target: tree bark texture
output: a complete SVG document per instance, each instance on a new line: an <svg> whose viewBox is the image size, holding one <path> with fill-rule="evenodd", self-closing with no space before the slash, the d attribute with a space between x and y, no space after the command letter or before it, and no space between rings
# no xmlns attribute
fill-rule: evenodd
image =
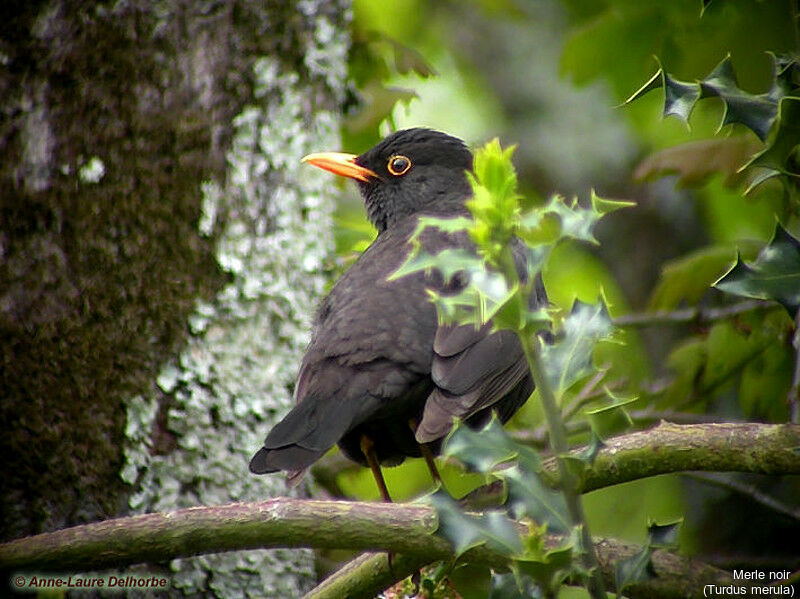
<svg viewBox="0 0 800 599"><path fill-rule="evenodd" d="M347 2L302 1L96 2L46 0L4 3L0 10L0 339L0 451L4 457L0 481L0 540L125 514L258 498L285 491L279 479L258 479L247 472L247 460L279 413L291 402L291 386L317 299L324 290L323 264L331 249L331 197L323 176L299 170L299 157L312 150L338 148L338 116L345 93ZM176 592L238 597L247 586L275 596L295 595L310 582L310 557L299 552L260 552L169 563Z"/></svg>

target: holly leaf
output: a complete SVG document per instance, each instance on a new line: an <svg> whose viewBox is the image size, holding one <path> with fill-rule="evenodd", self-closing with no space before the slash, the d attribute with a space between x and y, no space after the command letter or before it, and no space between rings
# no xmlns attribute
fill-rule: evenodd
<svg viewBox="0 0 800 599"><path fill-rule="evenodd" d="M614 200L606 198L603 198L596 194L595 190L592 188L590 195L592 208L598 215L602 216L620 209L632 207L636 207L636 202L624 200Z"/></svg>
<svg viewBox="0 0 800 599"><path fill-rule="evenodd" d="M772 240L763 248L755 262L750 265L746 264L739 255L733 267L714 284L715 287L728 293L745 297L779 301L794 318L800 305L800 241L788 233L779 223Z"/></svg>
<svg viewBox="0 0 800 599"><path fill-rule="evenodd" d="M457 503L446 492L439 490L428 498L436 511L438 518L438 526L437 533L450 542L457 557L472 548L484 544L501 553L508 556L518 553L523 549L522 543L514 523L504 513L497 511L489 511L478 515L463 512Z"/></svg>
<svg viewBox="0 0 800 599"><path fill-rule="evenodd" d="M701 98L718 97L723 101L724 111L720 129L726 125L733 123L738 123L744 125L754 131L761 141L765 140L777 114L777 101L768 94L755 95L745 92L739 86L729 55L723 59L707 77L700 82Z"/></svg>
<svg viewBox="0 0 800 599"><path fill-rule="evenodd" d="M485 473L489 472L497 465L518 456L520 448L506 433L497 416L493 414L490 420L483 429L477 430L472 429L461 421L457 423L445 442L442 453L446 456L455 458L473 470Z"/></svg>
<svg viewBox="0 0 800 599"><path fill-rule="evenodd" d="M535 558L519 557L512 562L512 568L523 578L528 577L537 582L540 587L549 591L549 596L554 596L558 588L567 578L574 569L576 565L574 545L568 541L558 547L546 553L543 558L533 557Z"/></svg>
<svg viewBox="0 0 800 599"><path fill-rule="evenodd" d="M609 337L612 331L612 325L605 304L590 305L576 301L570 314L563 320L561 332L557 334L555 343L542 345L542 353L546 374L554 390L559 397L575 382L592 372L592 353L597 341Z"/></svg>
<svg viewBox="0 0 800 599"><path fill-rule="evenodd" d="M790 56L771 54L773 81L768 93L752 94L740 88L729 56L725 57L705 78L696 83L677 80L667 73L659 62L659 69L644 85L627 99L624 104L630 103L655 89L664 88L664 102L663 117L676 116L688 123L691 112L699 99L718 96L723 102L724 110L720 128L733 123L739 123L751 129L762 141L766 140L777 118L782 119L784 101L789 100L800 101L800 98L790 98L789 94L794 93L798 87L795 83L799 69L797 61ZM793 107L787 109L787 120L789 124L783 134L776 136L777 146L774 142L760 154L762 164L751 161L750 165L773 167L778 163L785 166L789 153L797 145L795 127L796 119ZM774 145L774 150L769 149Z"/></svg>
<svg viewBox="0 0 800 599"><path fill-rule="evenodd" d="M683 300L690 305L696 305L715 282L730 269L731 260L736 256L736 248L729 245L713 245L696 250L669 262L664 265L658 282L653 291L648 306L649 311L663 311L676 309ZM757 241L743 241L738 244L738 251L746 258L755 258L761 245Z"/></svg>
<svg viewBox="0 0 800 599"><path fill-rule="evenodd" d="M489 592L488 599L543 599L542 591L536 586L530 578L513 573L506 573L500 574L493 572L492 574Z"/></svg>
<svg viewBox="0 0 800 599"><path fill-rule="evenodd" d="M777 172L794 176L800 175L791 163L793 153L800 143L800 98L794 97L785 97L780 100L777 121L777 126L774 134L765 148L754 157L745 167L761 167L766 169L770 172Z"/></svg>
<svg viewBox="0 0 800 599"><path fill-rule="evenodd" d="M648 528L648 543L650 547L670 549L677 547L677 538L682 520L677 521L665 524L658 524L654 522L649 523Z"/></svg>
<svg viewBox="0 0 800 599"><path fill-rule="evenodd" d="M514 466L503 471L502 475L507 483L507 502L512 516L516 519L526 517L530 518L540 525L546 525L549 531L564 533L569 531L571 522L563 494L546 485L538 472L531 470L522 463L518 463Z"/></svg>
<svg viewBox="0 0 800 599"><path fill-rule="evenodd" d="M435 269L440 271L447 282L458 272L476 273L483 271L483 261L473 253L461 248L443 250L436 254L431 254L418 247L411 251L401 266L386 279L392 281L417 272L422 271L430 273Z"/></svg>
<svg viewBox="0 0 800 599"><path fill-rule="evenodd" d="M606 388L606 392L614 399L614 403L610 405L586 411L585 413L588 419L592 432L600 439L606 439L628 429L634 424L626 409L627 406L637 401L638 397L625 399L615 398Z"/></svg>
<svg viewBox="0 0 800 599"><path fill-rule="evenodd" d="M616 583L616 589L620 592L624 591L626 587L637 582L643 582L651 579L655 577L655 573L652 562L652 549L648 544L639 551L633 555L616 563L615 571Z"/></svg>
<svg viewBox="0 0 800 599"><path fill-rule="evenodd" d="M631 103L654 89L663 88L665 92L664 105L662 115L665 118L669 116L676 116L688 124L691 113L696 103L701 98L701 90L699 84L677 80L665 71L659 62L659 69L645 84L625 101L623 105Z"/></svg>

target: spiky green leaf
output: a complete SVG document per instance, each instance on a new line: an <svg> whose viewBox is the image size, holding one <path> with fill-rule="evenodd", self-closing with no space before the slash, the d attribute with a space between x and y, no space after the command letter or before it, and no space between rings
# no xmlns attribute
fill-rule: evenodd
<svg viewBox="0 0 800 599"><path fill-rule="evenodd" d="M672 549L676 547L677 543L678 535L683 519L661 525L655 522L648 523L648 542L651 547L660 548Z"/></svg>
<svg viewBox="0 0 800 599"><path fill-rule="evenodd" d="M756 261L749 266L739 257L732 268L713 285L717 288L730 294L753 298L779 301L793 316L800 307L800 241L787 232L782 226L777 225L773 239L761 251Z"/></svg>
<svg viewBox="0 0 800 599"><path fill-rule="evenodd" d="M557 335L554 344L544 344L542 351L547 377L556 393L559 397L574 383L592 371L591 362L593 350L598 340L608 338L612 331L612 324L604 304L590 305L576 301L572 311L563 322L562 329Z"/></svg>
<svg viewBox="0 0 800 599"><path fill-rule="evenodd" d="M442 453L446 456L455 458L475 471L486 473L492 470L496 465L516 457L519 453L520 447L509 438L495 414L483 429L475 431L461 421L457 423L445 442Z"/></svg>
<svg viewBox="0 0 800 599"><path fill-rule="evenodd" d="M485 544L494 550L509 556L520 552L523 546L514 523L503 512L491 511L479 515L464 513L455 501L445 491L438 491L428 498L437 513L439 526L436 532L451 543L457 556L474 547Z"/></svg>

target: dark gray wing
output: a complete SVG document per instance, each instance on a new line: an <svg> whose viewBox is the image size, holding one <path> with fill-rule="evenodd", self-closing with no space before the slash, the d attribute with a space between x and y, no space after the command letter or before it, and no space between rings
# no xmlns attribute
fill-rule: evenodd
<svg viewBox="0 0 800 599"><path fill-rule="evenodd" d="M508 420L533 389L527 362L516 334L508 330L492 332L491 322L479 328L471 325L440 325L435 336L431 375L435 388L426 401L422 419L416 432L417 442L424 443L439 439L448 433L455 417L465 420L482 411L494 406L499 410L502 420ZM525 279L527 275L525 246L520 242L512 246L519 277ZM547 300L541 277L537 276L530 304L532 308L545 305Z"/></svg>
<svg viewBox="0 0 800 599"><path fill-rule="evenodd" d="M440 326L435 337L431 377L435 387L426 401L422 419L416 432L417 442L426 443L440 438L448 433L456 417L464 420L485 409L498 403L528 377L528 368L520 343L512 331L498 331L491 334L491 324L477 329L473 325Z"/></svg>

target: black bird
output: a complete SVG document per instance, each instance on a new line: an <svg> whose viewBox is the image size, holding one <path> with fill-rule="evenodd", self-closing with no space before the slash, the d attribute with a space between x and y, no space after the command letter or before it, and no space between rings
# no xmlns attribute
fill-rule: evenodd
<svg viewBox="0 0 800 599"><path fill-rule="evenodd" d="M293 481L335 444L353 461L370 466L385 500L390 501L379 465L397 465L407 457L425 457L436 478L431 454L437 454L455 416L475 427L484 424L495 410L502 421L507 421L528 397L534 388L519 341L511 331L491 332L491 326L440 325L426 289L449 293L465 283L457 276L446 282L438 272L428 276L421 272L390 281L386 280L404 261L411 247L408 241L421 214L448 217L468 214L464 203L472 194L465 174L472 166L472 154L461 140L434 130L415 128L394 133L360 156L338 153L311 154L303 161L357 181L370 219L378 231L378 237L338 281L319 307L311 341L301 365L295 391L297 405L268 433L264 445L250 461L250 470L257 474L288 470ZM428 227L420 239L428 253L456 247L476 249L465 233L449 234ZM516 255L520 276L524 276L524 259ZM540 284L539 304L545 301Z"/></svg>

